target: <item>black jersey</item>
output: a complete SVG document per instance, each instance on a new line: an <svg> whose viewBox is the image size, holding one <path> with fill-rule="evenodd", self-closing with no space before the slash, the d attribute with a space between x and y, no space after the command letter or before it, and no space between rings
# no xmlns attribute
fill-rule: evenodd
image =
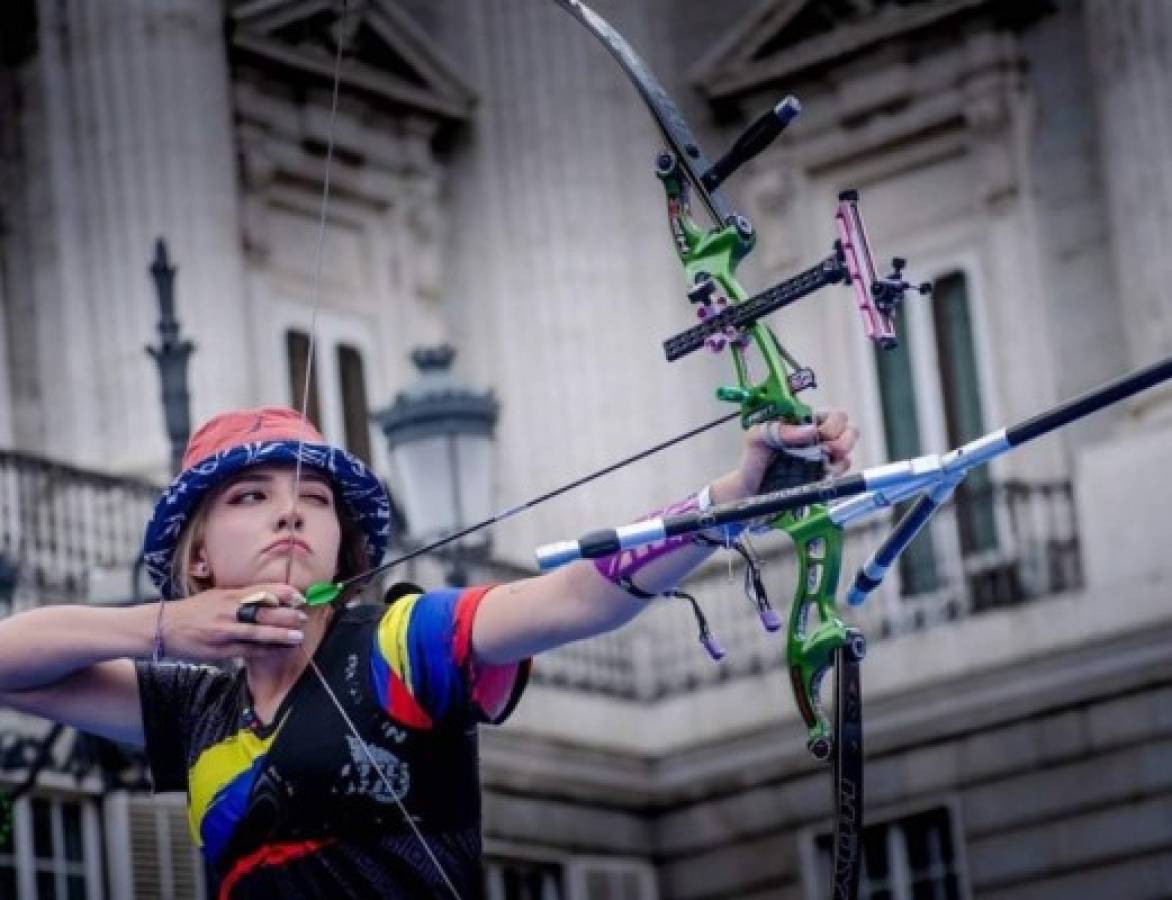
<svg viewBox="0 0 1172 900"><path fill-rule="evenodd" d="M482 896L477 724L503 721L521 695L529 665L475 668L470 655L471 622L487 588L409 594L387 608L360 604L339 612L313 658L363 738L356 740L313 672L307 669L290 690L268 726L258 723L250 710L245 676L188 664L137 665L147 751L156 790L187 790L190 833L203 853L216 896L224 898L296 898L327 897L451 898L445 876L464 900ZM427 850L405 820L404 809L425 837Z"/></svg>

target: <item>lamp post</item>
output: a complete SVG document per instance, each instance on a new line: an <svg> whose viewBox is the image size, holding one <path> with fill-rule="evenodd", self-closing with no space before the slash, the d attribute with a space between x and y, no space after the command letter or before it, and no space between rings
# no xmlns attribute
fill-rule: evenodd
<svg viewBox="0 0 1172 900"><path fill-rule="evenodd" d="M0 615L6 615L11 612L13 600L19 581L19 568L17 563L13 561L4 553L0 551Z"/></svg>
<svg viewBox="0 0 1172 900"><path fill-rule="evenodd" d="M411 357L419 372L419 379L398 394L390 407L373 415L386 437L392 470L392 480L407 522L407 543L415 545L450 534L467 525L490 517L493 511L495 472L494 432L500 406L491 391L478 392L460 383L450 370L456 352L450 345L413 350ZM467 580L465 565L469 560L487 558L491 541L486 531L455 543L444 554L446 580L450 586L463 586Z"/></svg>
<svg viewBox="0 0 1172 900"><path fill-rule="evenodd" d="M190 434L190 403L187 378L187 363L194 346L190 340L180 339L180 324L175 316L174 301L174 279L177 269L170 264L165 243L162 238L157 238L155 248L155 257L149 269L155 284L160 310L158 328L160 343L158 347L147 346L146 350L156 361L160 373L165 421L170 445L172 475L177 474L181 466L182 455Z"/></svg>

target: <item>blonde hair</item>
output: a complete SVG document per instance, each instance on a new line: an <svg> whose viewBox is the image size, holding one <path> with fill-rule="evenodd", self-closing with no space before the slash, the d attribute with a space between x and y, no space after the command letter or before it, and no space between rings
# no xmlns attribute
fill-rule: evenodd
<svg viewBox="0 0 1172 900"><path fill-rule="evenodd" d="M177 598L188 597L215 586L213 577L198 577L191 573L206 527L208 514L213 498L230 485L234 479L230 479L203 497L181 531L171 563L171 583L177 586ZM334 485L329 482L334 498L334 509L340 526L340 543L334 578L340 581L356 576L371 567L365 534L347 505L341 500ZM353 595L354 591L346 591L347 597Z"/></svg>

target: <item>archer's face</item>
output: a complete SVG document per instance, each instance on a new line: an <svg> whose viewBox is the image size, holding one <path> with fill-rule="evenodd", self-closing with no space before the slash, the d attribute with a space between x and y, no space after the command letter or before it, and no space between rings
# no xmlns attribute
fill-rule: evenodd
<svg viewBox="0 0 1172 900"><path fill-rule="evenodd" d="M259 466L243 472L210 497L203 537L196 558L207 563L215 586L223 588L244 587L265 582L289 583L303 591L311 584L334 579L342 536L330 482L317 472L303 468L296 498L294 494L295 469L290 466Z"/></svg>

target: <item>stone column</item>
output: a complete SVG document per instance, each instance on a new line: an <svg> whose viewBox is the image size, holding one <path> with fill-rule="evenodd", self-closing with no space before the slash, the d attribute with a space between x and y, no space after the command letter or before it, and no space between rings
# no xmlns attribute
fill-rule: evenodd
<svg viewBox="0 0 1172 900"><path fill-rule="evenodd" d="M1165 0L1086 0L1087 36L1094 76L1107 197L1111 220L1119 298L1133 365L1140 366L1172 351L1172 180L1172 5Z"/></svg>
<svg viewBox="0 0 1172 900"><path fill-rule="evenodd" d="M7 322L7 304L5 294L5 283L3 277L0 277L0 447L13 447L13 435L14 431L12 418L13 402L13 395L9 377L10 360L8 350L9 338L9 330Z"/></svg>
<svg viewBox="0 0 1172 900"><path fill-rule="evenodd" d="M1165 0L1085 0L1087 37L1094 74L1107 201L1113 236L1117 301L1127 337L1130 365L1140 367L1172 352L1172 148L1172 5ZM1172 569L1162 525L1172 504L1172 480L1166 475L1172 463L1172 389L1166 386L1141 396L1128 407L1130 414L1112 438L1089 449L1081 457L1078 484L1081 534L1088 579L1092 585L1115 585L1129 578L1160 582L1164 593Z"/></svg>
<svg viewBox="0 0 1172 900"><path fill-rule="evenodd" d="M446 46L458 47L464 74L485 99L477 113L473 150L457 155L452 171L450 234L445 289L454 309L451 338L460 350L469 382L492 385L505 402L498 434L502 500L536 493L539 485L554 485L714 414L711 398L715 376L699 358L673 366L665 365L658 341L690 324L693 315L665 224L664 199L653 169L659 143L651 118L634 88L596 40L554 4L512 0L492 4L465 0ZM600 491L581 490L573 496L573 521L605 521L656 506L654 498L674 496L717 468L693 443L667 463L633 466L612 476ZM531 565L532 547L564 526L565 509L552 504L516 521L495 544L499 557ZM663 47L645 4L609 3L596 6L644 53Z"/></svg>
<svg viewBox="0 0 1172 900"><path fill-rule="evenodd" d="M198 0L126 0L116 3L44 2L38 3L38 52L33 64L40 104L25 120L28 174L42 203L32 204L26 227L39 236L32 244L36 304L46 313L36 335L38 376L43 389L43 447L34 448L87 465L163 472L167 455L156 368L142 349L154 337L158 308L147 272L155 236L165 236L179 269L176 283L178 315L197 348L190 372L194 417L197 422L215 409L250 400L237 175L221 4Z"/></svg>

